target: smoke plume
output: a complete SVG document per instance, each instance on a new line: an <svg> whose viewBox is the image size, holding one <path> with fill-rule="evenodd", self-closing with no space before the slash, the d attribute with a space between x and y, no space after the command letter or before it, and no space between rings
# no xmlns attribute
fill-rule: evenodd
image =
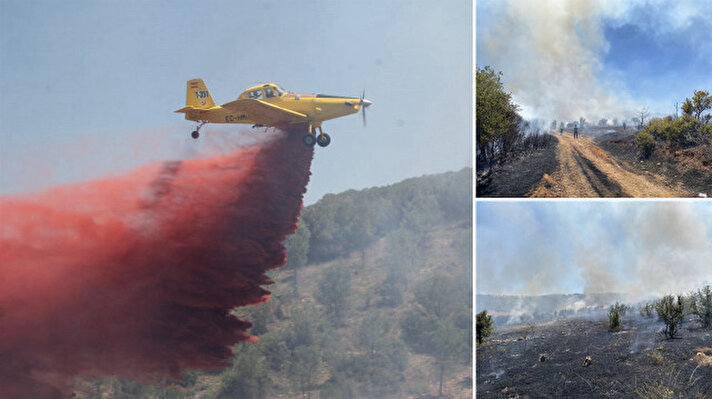
<svg viewBox="0 0 712 399"><path fill-rule="evenodd" d="M50 398L71 396L73 378L116 374L147 383L165 377L179 379L182 369L216 369L229 365L232 344L255 339L246 332L251 323L236 318L229 312L236 307L268 301L269 292L260 286L271 283L264 271L284 265L286 255L282 243L286 236L294 232L309 177L313 150L302 145L298 137L277 132L271 140L224 155L148 166L121 177L62 187L34 196L0 198L0 384L3 398Z"/></svg>
<svg viewBox="0 0 712 399"><path fill-rule="evenodd" d="M534 117L564 121L578 120L581 116L597 122L600 118L624 118L637 108L621 95L609 83L601 80L602 56L609 48L603 32L603 18L624 7L613 7L605 2L592 0L566 1L547 0L535 1L508 0L497 4L499 13L490 30L478 31L478 44L487 54L487 59L495 69L503 71L506 88L513 93L514 101L521 105L526 118Z"/></svg>
<svg viewBox="0 0 712 399"><path fill-rule="evenodd" d="M569 294L578 293L589 295L612 293L621 294L628 303L668 294L683 294L712 282L712 207L706 202L517 202L511 203L477 203L477 292L482 294L513 295Z"/></svg>

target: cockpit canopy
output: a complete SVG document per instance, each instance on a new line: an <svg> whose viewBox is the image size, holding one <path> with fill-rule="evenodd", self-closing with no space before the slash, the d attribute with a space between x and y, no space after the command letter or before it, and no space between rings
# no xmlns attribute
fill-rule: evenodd
<svg viewBox="0 0 712 399"><path fill-rule="evenodd" d="M262 100L276 97L280 97L284 95L285 91L278 85L269 83L252 87L246 90L242 93L238 99L255 99Z"/></svg>

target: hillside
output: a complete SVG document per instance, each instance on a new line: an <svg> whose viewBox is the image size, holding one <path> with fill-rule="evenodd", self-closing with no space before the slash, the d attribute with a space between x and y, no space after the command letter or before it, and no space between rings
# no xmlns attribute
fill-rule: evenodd
<svg viewBox="0 0 712 399"><path fill-rule="evenodd" d="M221 371L196 371L184 373L184 381L168 381L146 385L110 376L76 383L77 397L84 398L315 398L428 398L433 397L472 398L472 196L472 169L461 171L410 179L393 185L326 196L315 204L303 209L299 230L285 242L288 252L288 264L272 272L271 299L265 304L235 309L236 316L254 323L250 332L260 340L236 345L233 365Z"/></svg>
<svg viewBox="0 0 712 399"><path fill-rule="evenodd" d="M619 294L607 293L599 294L560 294L536 296L494 295L477 294L476 299L477 313L486 310L492 315L495 326L523 323L533 323L551 321L563 317L583 318L604 317L610 305L618 301L622 301L624 296Z"/></svg>

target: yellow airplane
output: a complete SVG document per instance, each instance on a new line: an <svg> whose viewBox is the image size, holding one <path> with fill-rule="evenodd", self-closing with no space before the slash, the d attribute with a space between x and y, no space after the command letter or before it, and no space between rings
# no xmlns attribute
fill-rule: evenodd
<svg viewBox="0 0 712 399"><path fill-rule="evenodd" d="M321 126L323 121L355 113L361 110L364 126L366 123L365 108L373 103L364 98L365 93L360 97L344 97L319 94L299 94L285 91L280 86L270 83L255 86L247 89L234 101L216 106L202 79L192 79L187 82L186 106L174 112L185 114L185 119L198 122L198 125L191 135L196 140L199 136L199 130L205 123L236 123L251 124L255 127L275 127L283 130L304 132L303 141L305 145L313 147L315 143L325 148L331 141L330 136L322 131ZM315 134L318 129L319 135Z"/></svg>

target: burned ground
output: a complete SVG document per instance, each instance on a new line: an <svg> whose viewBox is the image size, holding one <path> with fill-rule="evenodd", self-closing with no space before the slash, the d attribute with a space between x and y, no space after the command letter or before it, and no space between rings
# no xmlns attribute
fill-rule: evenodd
<svg viewBox="0 0 712 399"><path fill-rule="evenodd" d="M671 149L659 144L648 159L641 157L640 152L635 143L635 130L623 131L619 128L595 138L596 144L618 161L631 172L664 176L667 180L678 184L695 195L702 192L712 197L712 146L705 143L684 148Z"/></svg>
<svg viewBox="0 0 712 399"><path fill-rule="evenodd" d="M482 175L478 175L477 182L477 197L525 197L531 188L537 185L545 174L552 174L557 167L556 148L559 140L553 137L552 144L548 147L528 152L515 159L496 166L490 171Z"/></svg>
<svg viewBox="0 0 712 399"><path fill-rule="evenodd" d="M633 398L637 397L696 398L708 398L712 396L712 331L700 329L694 321L686 321L678 338L666 341L660 333L663 324L652 319L632 319L628 317L623 319L624 327L620 332L609 332L606 320L565 319L548 323L528 324L500 327L486 343L477 348L476 359L477 398ZM655 396L662 392L665 396ZM590 355L590 362L585 361Z"/></svg>
<svg viewBox="0 0 712 399"><path fill-rule="evenodd" d="M579 138L574 139L572 132L566 131L562 134L557 132L548 134L555 141L556 145L533 151L497 166L490 171L478 173L477 182L477 197L604 197L691 197L700 192L712 194L712 149L709 145L673 152L661 149L649 160L641 162L633 135L626 135L614 129L591 129L584 130Z"/></svg>

